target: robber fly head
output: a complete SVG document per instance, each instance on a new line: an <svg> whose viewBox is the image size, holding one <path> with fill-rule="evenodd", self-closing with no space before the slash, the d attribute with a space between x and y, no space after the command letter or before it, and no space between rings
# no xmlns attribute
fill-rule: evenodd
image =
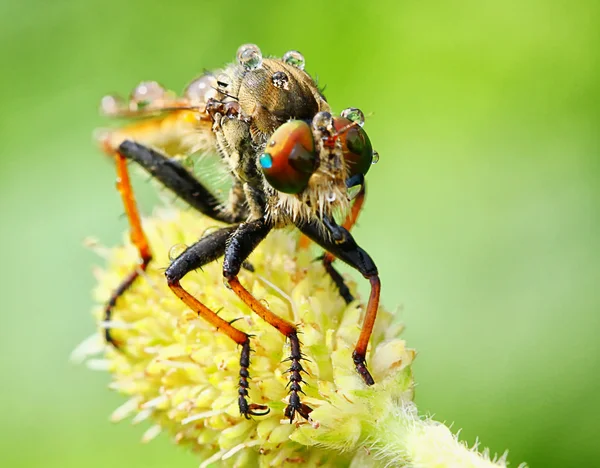
<svg viewBox="0 0 600 468"><path fill-rule="evenodd" d="M313 212L330 213L333 208L338 207L345 208L348 203L347 186L346 182L355 176L364 176L368 171L373 161L374 153L370 140L363 128L364 118L362 112L355 108L349 108L342 112L340 116L334 116L325 111L317 113L311 121L291 120L282 125L270 136L264 151L259 157L259 165L270 188L280 193L281 198L291 205L294 199L308 205Z"/></svg>

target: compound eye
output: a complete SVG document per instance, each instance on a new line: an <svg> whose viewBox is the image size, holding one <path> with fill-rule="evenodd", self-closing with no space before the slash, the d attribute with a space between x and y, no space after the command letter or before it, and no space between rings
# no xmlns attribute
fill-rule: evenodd
<svg viewBox="0 0 600 468"><path fill-rule="evenodd" d="M296 194L303 191L307 187L310 177L316 168L318 159L315 150L315 146L310 126L305 121L293 120L280 126L270 138L264 153L259 158L259 164L268 183L275 189L281 192L292 194Z"/></svg>
<svg viewBox="0 0 600 468"><path fill-rule="evenodd" d="M373 150L371 142L363 128L355 125L351 127L340 135L340 139L342 143L343 153L349 172L349 177L359 174L366 175L373 162ZM337 116L334 120L334 125L337 131L339 131L353 123L351 120Z"/></svg>

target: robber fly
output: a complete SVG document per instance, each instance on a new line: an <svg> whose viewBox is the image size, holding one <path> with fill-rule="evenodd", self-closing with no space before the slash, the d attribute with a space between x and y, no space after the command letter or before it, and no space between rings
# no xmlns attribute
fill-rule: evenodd
<svg viewBox="0 0 600 468"><path fill-rule="evenodd" d="M239 282L238 273L255 247L274 229L294 224L307 237L325 249L322 262L347 304L354 300L342 277L331 264L337 258L352 266L370 281L371 291L361 332L352 356L356 369L368 386L374 383L364 361L380 298L380 281L374 261L355 241L349 231L354 224L363 204L365 192L364 177L377 156L363 127L364 117L359 109L349 108L335 117L317 84L304 69L304 58L298 51L289 51L281 58L263 58L257 45L245 44L238 49L236 62L214 73L207 73L190 83L181 97L172 94L155 82L143 82L134 89L128 102L113 96L104 96L101 106L103 113L112 117L137 119L130 124L103 133L99 139L102 149L116 161L117 184L129 223L131 239L139 252L140 262L113 293L105 308L105 320L109 322L115 303L149 265L152 253L143 230L129 178L127 162L132 160L198 212L228 225L203 237L175 258L165 272L167 285L187 306L241 346L238 398L240 413L247 418L267 414L269 407L248 402L250 351L250 337L219 316L184 289L179 282L187 273L223 256L223 275L230 288L257 314L290 340L289 399L284 415L292 422L296 414L308 419L311 407L301 402L302 354L296 326L273 313ZM211 151L219 153L231 176L231 186L227 201L219 200L199 179L172 156ZM332 216L335 210L346 210L346 218L340 226ZM107 327L105 340L118 347Z"/></svg>

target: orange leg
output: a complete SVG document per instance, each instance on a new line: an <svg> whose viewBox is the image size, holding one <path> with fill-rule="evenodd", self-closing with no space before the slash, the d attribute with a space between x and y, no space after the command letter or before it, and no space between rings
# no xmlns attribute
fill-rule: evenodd
<svg viewBox="0 0 600 468"><path fill-rule="evenodd" d="M368 277L371 285L371 291L364 320L361 331L352 356L357 370L367 385L373 385L374 381L366 367L365 362L366 354L369 342L374 326L379 305L380 294L381 286L379 276L375 275Z"/></svg>
<svg viewBox="0 0 600 468"><path fill-rule="evenodd" d="M312 409L306 405L301 403L299 393L303 393L301 387L303 380L301 374L304 370L301 364L303 356L300 350L300 344L296 326L273 313L251 294L240 282L237 276L244 263L254 249L270 232L273 226L263 219L258 219L244 223L241 223L235 232L227 239L227 246L224 253L223 274L231 288L249 308L289 339L291 347L289 360L291 364L288 370L289 374L289 401L284 414L292 424L296 413L307 419Z"/></svg>
<svg viewBox="0 0 600 468"><path fill-rule="evenodd" d="M152 258L152 254L146 237L142 228L141 219L138 211L129 176L126 158L118 152L115 156L117 176L117 188L121 196L125 211L130 227L130 238L132 243L138 250L140 258L138 266L123 280L119 286L111 296L104 309L104 318L105 322L109 322L112 316L112 312L118 299L128 290L141 273L146 270ZM119 343L112 337L111 330L108 326L105 330L105 338L108 343L112 344L115 348L119 348Z"/></svg>
<svg viewBox="0 0 600 468"><path fill-rule="evenodd" d="M269 310L248 291L239 281L237 274L235 276L228 278L228 283L232 289L242 300L247 305L258 315L264 320L278 330L290 340L291 350L289 361L292 362L287 372L290 372L289 387L290 394L288 406L285 411L285 415L292 423L296 413L307 419L312 410L308 405L301 403L299 393L303 393L301 386L303 382L301 374L304 370L300 362L303 358L300 348L300 343L297 334L296 326L273 313Z"/></svg>
<svg viewBox="0 0 600 468"><path fill-rule="evenodd" d="M245 344L249 339L247 334L237 329L206 306L189 293L181 286L179 281L175 281L173 282L169 282L169 287L176 295L182 301L192 310L220 331L224 333L228 336L235 342L240 345Z"/></svg>
<svg viewBox="0 0 600 468"><path fill-rule="evenodd" d="M265 405L249 404L247 400L249 384L250 348L250 339L249 335L232 326L232 322L226 321L190 294L181 286L180 281L190 271L200 268L207 263L215 260L223 255L228 241L232 233L237 229L238 225L233 225L222 228L203 238L188 248L172 262L165 272L168 285L178 298L184 302L189 308L220 331L228 336L241 347L238 395L238 403L241 414L247 418L251 416L261 416L269 412L269 408Z"/></svg>
<svg viewBox="0 0 600 468"><path fill-rule="evenodd" d="M381 285L377 268L369 254L357 245L351 234L344 227L337 225L329 218L324 218L322 223L317 221L297 224L298 228L307 236L326 250L360 272L370 282L371 290L361 331L352 356L356 369L367 385L373 385L374 381L366 366L366 354L369 342L374 326L379 305ZM323 233L323 226L328 230L328 234Z"/></svg>
<svg viewBox="0 0 600 468"><path fill-rule="evenodd" d="M250 419L250 416L262 416L268 414L270 410L266 405L261 405L247 402L249 384L250 346L250 336L232 326L230 322L224 320L182 288L179 281L169 282L170 289L191 309L208 322L216 327L218 331L223 332L239 345L242 347L240 358L238 401L240 412L246 419Z"/></svg>

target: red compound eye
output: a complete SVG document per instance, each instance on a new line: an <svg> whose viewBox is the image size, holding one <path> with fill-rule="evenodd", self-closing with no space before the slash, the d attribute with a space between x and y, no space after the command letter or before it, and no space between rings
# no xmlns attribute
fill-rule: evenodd
<svg viewBox="0 0 600 468"><path fill-rule="evenodd" d="M342 143L344 158L348 166L349 172L349 177L359 174L366 175L373 162L373 150L372 145L365 131L359 125L354 125L340 134L339 137ZM334 117L334 126L338 133L353 122L343 117Z"/></svg>
<svg viewBox="0 0 600 468"><path fill-rule="evenodd" d="M308 185L309 178L316 168L318 159L315 150L315 146L310 125L303 121L293 120L280 126L270 138L264 153L259 158L259 163L267 181L272 187L281 192L295 194L304 190Z"/></svg>

